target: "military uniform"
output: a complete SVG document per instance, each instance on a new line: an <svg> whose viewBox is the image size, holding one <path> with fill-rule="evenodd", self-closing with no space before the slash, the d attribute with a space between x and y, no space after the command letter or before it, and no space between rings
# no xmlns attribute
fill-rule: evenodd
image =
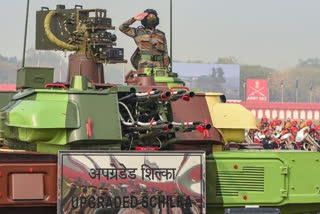
<svg viewBox="0 0 320 214"><path fill-rule="evenodd" d="M169 59L168 55L166 38L164 33L157 29L152 30L147 28L141 27L133 28L129 26L136 21L133 17L119 27L120 31L133 38L138 47L138 53L141 57L138 62L137 69L149 68L160 67L168 67L169 63Z"/></svg>

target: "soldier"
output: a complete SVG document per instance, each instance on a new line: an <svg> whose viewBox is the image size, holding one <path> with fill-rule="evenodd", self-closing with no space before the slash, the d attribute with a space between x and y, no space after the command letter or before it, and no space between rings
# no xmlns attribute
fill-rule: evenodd
<svg viewBox="0 0 320 214"><path fill-rule="evenodd" d="M302 118L300 121L300 124L299 125L300 129L304 128L307 124L306 123Z"/></svg>
<svg viewBox="0 0 320 214"><path fill-rule="evenodd" d="M135 69L139 69L161 67L168 67L169 63L169 59L168 55L166 38L164 33L156 28L159 23L158 15L156 11L152 9L148 9L143 12L138 14L124 23L119 27L120 31L133 38L138 46L137 49L131 58L131 61ZM130 27L136 20L141 21L142 26L136 28Z"/></svg>
<svg viewBox="0 0 320 214"><path fill-rule="evenodd" d="M320 143L320 123L319 123L315 126L314 130L315 128L315 134L314 138L318 143L320 146L319 141Z"/></svg>
<svg viewBox="0 0 320 214"><path fill-rule="evenodd" d="M285 129L290 129L292 126L291 120L289 117L285 123L284 128Z"/></svg>

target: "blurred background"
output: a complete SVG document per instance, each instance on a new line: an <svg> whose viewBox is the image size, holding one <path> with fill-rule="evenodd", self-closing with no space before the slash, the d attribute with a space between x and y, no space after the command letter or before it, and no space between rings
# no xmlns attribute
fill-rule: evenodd
<svg viewBox="0 0 320 214"><path fill-rule="evenodd" d="M256 100L272 102L320 102L320 41L320 15L318 11L320 4L318 0L301 1L297 0L257 0L201 0L197 1L185 0L173 0L173 69L194 91L209 91L225 93L228 100ZM26 66L34 66L55 67L55 81L65 81L67 70L67 61L69 53L41 51L35 51L35 15L42 5L54 10L57 4L64 4L68 8L73 8L75 4L81 5L85 8L100 8L107 9L107 15L112 19L118 39L117 46L125 49L125 58L129 60L136 47L133 39L123 34L117 29L120 24L144 10L150 8L157 10L160 18L160 24L158 28L166 33L168 44L170 44L170 1L140 0L110 0L106 1L98 0L70 0L66 1L48 0L30 0L27 46ZM10 84L14 84L16 71L21 65L26 8L27 0L10 0L3 3L0 9L0 26L2 30L0 42L0 83L10 88ZM125 74L133 68L129 63L124 65L105 65L105 76L108 82L121 84ZM132 26L140 26L139 21ZM257 84L253 80L263 81Z"/></svg>

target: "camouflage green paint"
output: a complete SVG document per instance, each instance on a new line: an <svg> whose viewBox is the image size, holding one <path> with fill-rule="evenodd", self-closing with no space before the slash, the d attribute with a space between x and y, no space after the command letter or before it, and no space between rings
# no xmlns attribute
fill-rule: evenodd
<svg viewBox="0 0 320 214"><path fill-rule="evenodd" d="M68 142L96 140L107 142L120 141L122 138L120 122L118 108L118 100L117 93L108 93L108 92L97 94L75 93L69 92L68 96L70 101L76 104L80 108L80 128L71 130L68 133ZM92 128L92 138L88 137L87 132L87 128L88 118L91 118ZM68 109L67 108L67 112L72 110Z"/></svg>
<svg viewBox="0 0 320 214"><path fill-rule="evenodd" d="M31 89L29 88L27 89L22 90L24 91L20 91L13 95L15 96L12 97L12 101L19 100L23 98L23 99L34 100L35 100L35 89Z"/></svg>
<svg viewBox="0 0 320 214"><path fill-rule="evenodd" d="M66 129L71 127L75 128L79 126L77 118L68 118L73 121L68 123L68 127L66 127L66 111L68 103L68 97L65 91L59 90L48 90L44 89L40 90L32 90L28 89L14 95L11 102L7 106L2 109L4 118L1 122L1 126L3 126L5 131L4 133L4 137L11 139L10 142L15 142L14 148L18 148L19 144L23 144L22 142L30 143L30 148L35 148L31 145L36 145L42 151L48 152L51 149L45 150L41 149L41 144L53 144L47 147L54 147L57 145L64 145L67 143L66 138Z"/></svg>
<svg viewBox="0 0 320 214"><path fill-rule="evenodd" d="M18 138L19 140L24 142L39 143L51 144L60 145L65 145L66 143L66 131L64 128L56 129L58 128L52 129L40 129L22 128L18 128L18 134L19 134Z"/></svg>
<svg viewBox="0 0 320 214"><path fill-rule="evenodd" d="M131 86L127 86L119 85L120 86L113 87L107 90L110 92L126 92L128 93L132 90L130 89L135 89L133 90L138 91L139 87L130 85Z"/></svg>
<svg viewBox="0 0 320 214"><path fill-rule="evenodd" d="M73 76L70 86L70 90L77 90L81 91L89 89L88 88L88 79L86 77L82 76Z"/></svg>
<svg viewBox="0 0 320 214"><path fill-rule="evenodd" d="M52 83L53 81L54 68L33 67L21 67L17 72L16 88L44 88L44 86L48 83Z"/></svg>
<svg viewBox="0 0 320 214"><path fill-rule="evenodd" d="M89 83L80 77L78 82L83 83L77 86L81 88L71 88L74 90L50 89L38 89L34 90L28 89L16 94L8 105L2 109L1 129L5 131L3 137L11 139L9 143L14 148L19 148L27 143L31 146L24 147L43 152L55 153L60 149L79 149L83 148L121 149L121 145L122 135L119 117L118 102L118 92L130 92L134 87L115 87L110 90L97 91L93 90L84 90L83 86ZM88 121L90 117L91 123L92 136L88 136Z"/></svg>
<svg viewBox="0 0 320 214"><path fill-rule="evenodd" d="M74 104L67 101L49 101L41 100L43 101L35 100L23 100L22 102L10 111L9 121L8 125L11 126L18 127L35 129L39 128L43 129L61 128L79 128L80 124L76 112L77 108ZM75 112L71 115L68 115L68 124L67 122L67 106Z"/></svg>
<svg viewBox="0 0 320 214"><path fill-rule="evenodd" d="M154 78L156 83L167 83L169 88L173 86L184 86L184 82L177 78L171 77L155 76Z"/></svg>
<svg viewBox="0 0 320 214"><path fill-rule="evenodd" d="M319 210L320 196L319 197L320 179L320 171L318 170L320 166L320 153L287 151L240 151L236 152L215 152L213 157L207 159L207 182L207 199L209 209L213 209L217 207L238 207L248 205L254 205L274 207L281 207L281 213L296 213L292 207L304 206L303 211L314 211Z"/></svg>
<svg viewBox="0 0 320 214"><path fill-rule="evenodd" d="M6 106L10 101L13 96L16 92L0 92L0 109Z"/></svg>
<svg viewBox="0 0 320 214"><path fill-rule="evenodd" d="M61 90L52 90L40 89L38 90L34 90L34 93L30 93L23 96L20 99L33 96L34 100L29 99L27 100L21 100L14 105L14 107L9 110L9 126L17 130L18 136L17 140L25 142L34 143L37 145L37 151L48 152L56 152L61 146L67 144L66 133L66 128L76 128L80 126L77 118L70 118L70 116L66 117L66 112L68 101L66 92ZM46 150L42 144L49 144ZM73 122L66 123L66 121L71 121ZM72 108L75 108L74 104Z"/></svg>

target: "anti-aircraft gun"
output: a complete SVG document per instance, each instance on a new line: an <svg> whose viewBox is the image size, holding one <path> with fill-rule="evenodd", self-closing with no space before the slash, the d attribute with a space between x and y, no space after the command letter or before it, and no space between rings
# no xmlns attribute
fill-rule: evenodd
<svg viewBox="0 0 320 214"><path fill-rule="evenodd" d="M254 123L251 113L232 104L227 104L224 95L215 93L193 93L188 90L175 74L168 74L166 70L148 70L141 72L130 72L126 79L128 86L120 86L104 83L103 68L102 63L123 63L123 49L115 47L116 36L109 31L114 29L106 11L98 9L87 10L79 6L67 10L63 5L59 5L55 11L44 8L37 12L37 32L36 49L47 50L75 51L69 58L69 67L67 83L53 83L53 69L25 67L19 70L17 76L17 92L6 106L0 109L0 136L5 146L14 150L0 149L0 213L8 213L7 207L14 207L10 213L56 213L57 185L56 154L57 150L78 149L137 149L148 146L180 150L197 149L206 150L207 213L224 213L226 207L242 208L248 205L267 207L279 207L285 214L318 210L320 202L319 197L319 153L259 151L215 152L222 149L223 143L232 141L241 142L244 137L244 121ZM45 152L53 154L25 151L27 150ZM22 183L24 187L17 188Z"/></svg>
<svg viewBox="0 0 320 214"><path fill-rule="evenodd" d="M69 57L69 69L67 81L69 83L74 75L80 75L85 76L91 81L98 83L104 83L103 68L102 63L106 63L110 64L115 63L125 63L124 56L124 52L123 48L115 48L117 37L111 31L116 29L112 24L112 19L107 17L107 11L102 9L83 9L82 5L77 5L72 9L65 9L65 5L57 5L56 10L50 10L46 7L42 7L41 11L37 11L36 45L36 49L41 50L51 50L72 51L76 52Z"/></svg>
<svg viewBox="0 0 320 214"><path fill-rule="evenodd" d="M62 149L118 149L127 150L149 146L156 148L164 148L177 140L174 133L181 132L190 132L194 130L206 132L211 128L211 124L198 121L174 121L172 116L171 103L180 99L189 100L195 94L182 87L178 90L165 88L148 88L145 92L141 92L138 86L119 86L104 83L103 63L125 63L123 56L124 48L115 48L116 36L109 31L116 29L112 25L112 19L107 17L107 11L100 9L83 9L80 5L72 9L67 9L62 5L58 5L55 11L44 7L37 13L36 49L45 50L51 50L74 51L69 57L68 79L66 83L52 83L53 77L52 69L27 67L21 68L17 75L17 86L20 90L13 97L11 102L1 110L2 119L1 124L1 137L5 139L4 143L8 148L54 153Z"/></svg>
<svg viewBox="0 0 320 214"><path fill-rule="evenodd" d="M0 129L2 144L0 151L0 185L4 187L0 192L0 213L6 213L9 208L11 213L56 213L57 191L57 161L56 154L58 150L114 150L147 149L162 149L177 141L176 133L180 133L197 131L205 133L211 128L211 124L198 121L177 121L173 120L171 104L179 100L188 100L195 95L184 88L178 89L163 87L149 87L141 88L135 85L123 86L105 83L103 73L103 63L121 63L126 62L123 58L123 48L115 48L116 36L110 32L114 29L111 19L107 17L107 11L99 9L85 10L80 5L72 9L67 9L62 5L58 5L56 10L51 10L44 8L37 12L36 48L42 50L51 50L74 51L69 57L68 77L66 82L53 83L53 68L46 68L24 67L18 70L17 77L17 91L10 100L0 111ZM24 184L23 188L18 187L20 181Z"/></svg>

